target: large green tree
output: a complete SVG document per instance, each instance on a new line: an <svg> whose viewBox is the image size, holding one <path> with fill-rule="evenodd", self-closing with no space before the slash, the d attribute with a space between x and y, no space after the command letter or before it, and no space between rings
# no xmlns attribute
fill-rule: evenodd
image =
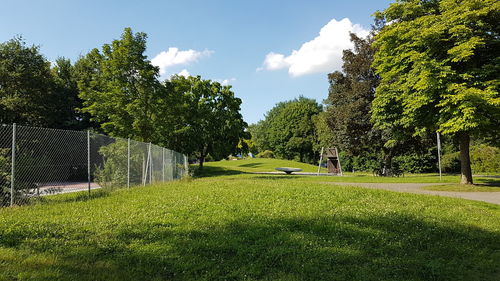
<svg viewBox="0 0 500 281"><path fill-rule="evenodd" d="M97 126L98 125L90 121L90 114L81 112L80 109L83 105L82 101L79 97L79 92L77 84L77 80L75 74L75 69L70 60L65 58L58 58L51 70L52 74L54 92L57 97L57 102L56 102L59 114L58 121L59 119L59 127L65 129L82 130Z"/></svg>
<svg viewBox="0 0 500 281"><path fill-rule="evenodd" d="M161 85L158 80L158 68L152 65L145 55L147 34L143 33L133 33L130 28L125 28L121 38L103 46L101 51L94 49L76 63L75 67L80 95L84 102L83 112L91 114L92 120L99 123L103 131L113 136L126 137L132 137L138 140L148 142L159 142L160 138L156 133L155 125L157 114L161 112L157 107L163 104L161 98L163 94Z"/></svg>
<svg viewBox="0 0 500 281"><path fill-rule="evenodd" d="M373 37L363 38L359 38L356 34L351 34L351 40L354 46L353 50L344 50L343 55L343 63L342 72L338 71L328 74L328 79L330 85L328 99L326 100L327 106L326 122L331 129L333 144L350 155L360 155L366 153L380 150L383 146L383 141L381 137L381 131L374 128L370 120L371 104L375 96L375 90L379 82L379 77L375 73L372 67L374 51L372 47Z"/></svg>
<svg viewBox="0 0 500 281"><path fill-rule="evenodd" d="M316 128L314 121L316 116L322 111L322 107L315 100L302 97L293 100L279 103L266 114L266 118L260 124L259 132L261 137L267 140L263 147L271 149L277 157L288 159L296 159L302 162L313 162L318 158L316 148L317 139Z"/></svg>
<svg viewBox="0 0 500 281"><path fill-rule="evenodd" d="M498 139L500 127L500 97L499 93L500 79L500 2L495 0L401 0L392 4L385 10L376 14L379 31L375 39L376 51L374 65L381 79L372 108L372 118L378 128L386 128L394 125L412 129L416 135L428 130L456 136L460 144L462 183L473 184L469 153L470 136L488 135Z"/></svg>
<svg viewBox="0 0 500 281"><path fill-rule="evenodd" d="M244 122L240 111L241 99L237 98L231 90L231 86L223 86L219 83L208 80L204 80L199 76L184 77L175 75L171 79L164 82L166 97L164 101L169 113L160 116L162 126L160 132L166 146L181 152L198 158L201 168L208 154L218 161L237 151L239 142L249 136L245 129L248 125Z"/></svg>
<svg viewBox="0 0 500 281"><path fill-rule="evenodd" d="M50 67L50 63L39 51L39 46L27 46L25 41L19 37L0 44L0 123L16 123L34 126L58 127L58 118L57 97L54 92Z"/></svg>

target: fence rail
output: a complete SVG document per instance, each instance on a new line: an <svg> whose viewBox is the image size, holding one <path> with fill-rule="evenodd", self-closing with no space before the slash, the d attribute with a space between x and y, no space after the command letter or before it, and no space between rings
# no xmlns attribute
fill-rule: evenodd
<svg viewBox="0 0 500 281"><path fill-rule="evenodd" d="M169 181L180 178L187 173L188 169L187 157L180 153L149 143L140 142L129 139L116 138L89 132L63 130L14 125L0 125L0 206L7 206L27 204L33 199L42 196L81 191L90 191L94 189L113 187L128 187Z"/></svg>

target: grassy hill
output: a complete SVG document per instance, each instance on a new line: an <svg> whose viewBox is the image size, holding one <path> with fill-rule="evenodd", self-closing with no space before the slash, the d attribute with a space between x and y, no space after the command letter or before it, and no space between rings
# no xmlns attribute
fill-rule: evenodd
<svg viewBox="0 0 500 281"><path fill-rule="evenodd" d="M212 176L235 175L248 176L252 177L251 173L266 172L276 172L275 167L291 167L300 168L305 172L310 172L317 173L318 167L313 165L287 160L263 158L248 158L241 160L226 160L214 162L206 162L204 170L198 173L200 176ZM437 173L419 174L405 174L404 177L375 177L373 174L365 172L345 172L343 177L331 176L308 176L292 175L297 180L303 181L322 182L328 181L339 182L386 182L390 183L405 182L432 183L459 183L460 179L460 175L444 174L441 181ZM500 185L500 179L481 176L474 179L476 183L484 183ZM321 173L327 173L326 168L321 168Z"/></svg>
<svg viewBox="0 0 500 281"><path fill-rule="evenodd" d="M500 270L500 206L491 204L450 198L398 193L350 187L332 186L297 176L270 176L243 172L289 165L284 162L257 162L263 159L206 163L211 169L239 168L223 175L185 180L159 185L93 193L95 198L87 199L83 193L51 197L47 203L30 206L0 209L0 280L498 280Z"/></svg>
<svg viewBox="0 0 500 281"><path fill-rule="evenodd" d="M226 160L214 162L206 162L205 165L207 167L218 167L230 170L235 170L243 172L276 172L275 168L280 167L290 167L299 168L306 172L317 172L318 166L298 162L289 160L276 159L266 158L248 158L241 160ZM326 172L326 168L322 168L320 172Z"/></svg>

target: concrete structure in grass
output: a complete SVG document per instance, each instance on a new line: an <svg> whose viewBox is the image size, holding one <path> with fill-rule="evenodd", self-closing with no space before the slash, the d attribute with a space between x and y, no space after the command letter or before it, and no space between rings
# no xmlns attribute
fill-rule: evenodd
<svg viewBox="0 0 500 281"><path fill-rule="evenodd" d="M275 170L285 172L286 174L290 174L294 172L299 172L303 170L299 168L285 167L277 167L279 168L275 168Z"/></svg>

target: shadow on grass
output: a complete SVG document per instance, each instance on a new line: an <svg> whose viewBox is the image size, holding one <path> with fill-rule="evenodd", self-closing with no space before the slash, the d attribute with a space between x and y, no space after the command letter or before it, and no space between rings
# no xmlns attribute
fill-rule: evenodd
<svg viewBox="0 0 500 281"><path fill-rule="evenodd" d="M356 217L338 214L311 219L301 218L290 218L276 219L257 217L249 217L224 225L201 225L201 230L179 230L179 225L164 223L152 223L117 227L104 236L94 237L93 233L82 234L74 233L55 224L48 234L32 233L2 233L1 246L16 249L30 247L29 254L19 267L8 260L3 262L4 273L13 277L23 271L22 275L33 279L76 280L497 280L500 273L500 234L469 226L425 221L416 217L397 214L384 216ZM37 258L56 255L49 263L37 262ZM79 235L77 241L67 240L69 235Z"/></svg>
<svg viewBox="0 0 500 281"><path fill-rule="evenodd" d="M500 180L496 179L484 178L480 179L476 179L474 184L476 185L485 186L500 186Z"/></svg>
<svg viewBox="0 0 500 281"><path fill-rule="evenodd" d="M246 172L219 167L205 166L201 169L197 169L194 176L199 178L204 177L212 177L228 175L234 175L243 174Z"/></svg>
<svg viewBox="0 0 500 281"><path fill-rule="evenodd" d="M260 167L264 165L264 163L248 163L246 164L238 165L238 167L249 167L251 168L256 167Z"/></svg>
<svg viewBox="0 0 500 281"><path fill-rule="evenodd" d="M77 202L86 201L109 196L112 190L113 189L95 189L90 192L86 191L75 192L63 194L59 194L44 196L37 197L33 199L31 203L35 204L58 203Z"/></svg>

